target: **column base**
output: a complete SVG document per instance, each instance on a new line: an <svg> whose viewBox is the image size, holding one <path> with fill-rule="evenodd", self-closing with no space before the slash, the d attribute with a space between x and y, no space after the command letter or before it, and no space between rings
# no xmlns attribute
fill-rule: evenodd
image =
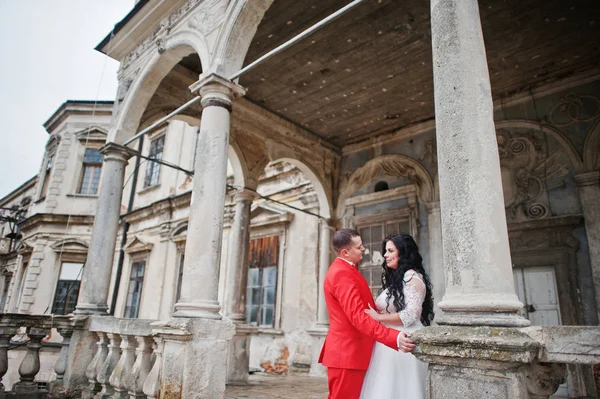
<svg viewBox="0 0 600 399"><path fill-rule="evenodd" d="M227 384L245 384L248 382L250 357L249 357L251 334L256 331L256 328L243 324L235 324L236 331L235 334L229 343L228 349L227 366Z"/></svg>
<svg viewBox="0 0 600 399"><path fill-rule="evenodd" d="M516 295L503 293L493 294L467 293L455 293L449 294L447 293L438 305L443 313L436 317L436 323L440 325L488 326L507 327L525 327L530 325L530 321L517 314L518 311L522 309L523 305L518 299Z"/></svg>
<svg viewBox="0 0 600 399"><path fill-rule="evenodd" d="M74 314L77 315L108 315L108 306L105 304L80 303L76 307Z"/></svg>
<svg viewBox="0 0 600 399"><path fill-rule="evenodd" d="M514 313L473 312L454 312L446 311L437 317L435 319L435 323L439 325L473 326L484 326L507 327L526 327L530 325L530 321Z"/></svg>
<svg viewBox="0 0 600 399"><path fill-rule="evenodd" d="M219 313L221 307L217 301L205 301L201 302L180 302L175 305L176 310L173 315L173 317L190 318L197 318L217 320L221 320L223 318Z"/></svg>
<svg viewBox="0 0 600 399"><path fill-rule="evenodd" d="M318 377L327 377L327 368L318 362L318 358L319 359L322 347L329 329L329 324L322 323L324 324L317 324L313 329L306 331L311 335L312 339L312 345L311 364L309 374L309 376Z"/></svg>
<svg viewBox="0 0 600 399"><path fill-rule="evenodd" d="M201 318L184 318L180 317L153 323L153 333L162 338L164 343L161 374L160 375L161 397L188 398L223 398L226 386L227 370L228 342L235 335L235 326L228 320L209 320Z"/></svg>

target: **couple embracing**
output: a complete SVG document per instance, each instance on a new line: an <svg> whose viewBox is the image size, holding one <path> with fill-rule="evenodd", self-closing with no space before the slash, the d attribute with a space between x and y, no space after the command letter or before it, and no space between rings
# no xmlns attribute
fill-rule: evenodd
<svg viewBox="0 0 600 399"><path fill-rule="evenodd" d="M423 267L417 244L409 234L401 233L388 235L383 242L384 261L382 278L383 290L374 302L368 283L357 269L365 250L358 231L350 229L341 229L334 234L333 245L337 257L330 267L324 282L324 293L329 313L330 327L322 349L319 361L328 368L329 399L366 399L425 398L427 365L409 353L416 347L410 338L411 333L429 324L433 318L433 302L431 285Z"/></svg>

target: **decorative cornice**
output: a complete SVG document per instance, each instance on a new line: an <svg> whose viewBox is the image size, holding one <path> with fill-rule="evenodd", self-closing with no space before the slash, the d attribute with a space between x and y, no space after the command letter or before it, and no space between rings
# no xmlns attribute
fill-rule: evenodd
<svg viewBox="0 0 600 399"><path fill-rule="evenodd" d="M153 246L153 243L147 243L143 241L139 238L134 236L124 247L123 249L126 253L131 254L145 252L150 252Z"/></svg>
<svg viewBox="0 0 600 399"><path fill-rule="evenodd" d="M137 209L127 214L123 215L124 220L129 223L133 223L150 218L155 217L164 212L172 212L173 210L185 208L189 206L191 199L191 190L175 197L168 197L157 201L145 207Z"/></svg>
<svg viewBox="0 0 600 399"><path fill-rule="evenodd" d="M74 215L52 214L45 214L39 213L33 215L25 220L20 225L21 230L24 232L33 228L41 224L65 224L69 223L69 225L92 225L94 220L94 215Z"/></svg>

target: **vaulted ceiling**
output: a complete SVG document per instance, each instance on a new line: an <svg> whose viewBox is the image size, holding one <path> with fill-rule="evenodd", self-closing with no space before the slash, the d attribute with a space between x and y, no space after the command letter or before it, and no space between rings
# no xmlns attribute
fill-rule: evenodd
<svg viewBox="0 0 600 399"><path fill-rule="evenodd" d="M247 99L339 146L359 141L376 134L392 131L434 118L434 109L429 0L377 0L364 3L307 38L263 63L240 78L240 84L248 89ZM494 100L582 72L600 68L600 7L596 0L480 0L479 4ZM276 0L263 18L246 57L247 64L347 4L349 0ZM185 70L200 73L200 60L194 55L184 59L163 81L149 105L145 119L154 118L152 108L174 109L189 97L174 94L193 81L193 75L187 76Z"/></svg>

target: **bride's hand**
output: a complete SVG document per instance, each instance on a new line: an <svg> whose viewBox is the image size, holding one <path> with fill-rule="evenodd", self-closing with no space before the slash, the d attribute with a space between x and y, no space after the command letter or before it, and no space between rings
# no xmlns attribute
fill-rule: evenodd
<svg viewBox="0 0 600 399"><path fill-rule="evenodd" d="M374 319L374 320L379 321L380 315L377 311L372 308L370 304L369 303L369 308L364 310L365 314L366 313Z"/></svg>

